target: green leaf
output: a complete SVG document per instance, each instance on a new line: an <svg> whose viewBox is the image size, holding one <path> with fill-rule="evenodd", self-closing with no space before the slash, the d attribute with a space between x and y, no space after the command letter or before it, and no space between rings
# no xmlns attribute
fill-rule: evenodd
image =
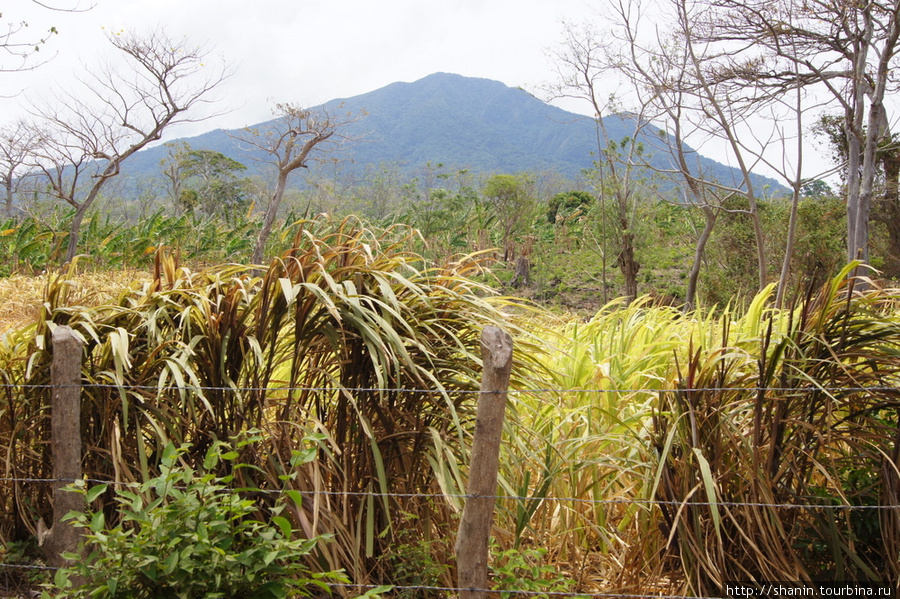
<svg viewBox="0 0 900 599"><path fill-rule="evenodd" d="M703 455L699 448L693 448L693 451L698 461L704 483L705 491L710 508L717 537L718 537L721 544L721 517L719 512L715 487L709 463Z"/></svg>
<svg viewBox="0 0 900 599"><path fill-rule="evenodd" d="M54 578L54 584L57 588L64 589L71 587L73 585L69 579L67 570L63 568L56 571Z"/></svg>
<svg viewBox="0 0 900 599"><path fill-rule="evenodd" d="M377 599L383 594L390 592L394 589L393 585L381 585L374 588L369 589L363 594L358 597L358 599L369 598Z"/></svg>
<svg viewBox="0 0 900 599"><path fill-rule="evenodd" d="M179 552L173 551L163 563L163 571L167 576L173 573L178 562L179 558Z"/></svg>
<svg viewBox="0 0 900 599"><path fill-rule="evenodd" d="M292 455L290 463L293 468L303 464L311 463L316 459L318 451L315 447L311 448L307 448L302 450L296 450L292 451Z"/></svg>
<svg viewBox="0 0 900 599"><path fill-rule="evenodd" d="M291 499L291 500L298 508L302 507L302 495L299 491L293 490L286 490L282 493Z"/></svg>
<svg viewBox="0 0 900 599"><path fill-rule="evenodd" d="M170 468L174 463L175 458L176 459L178 452L173 443L169 442L165 447L163 451L162 458L162 464Z"/></svg>
<svg viewBox="0 0 900 599"><path fill-rule="evenodd" d="M287 518L280 516L271 517L271 521L277 525L280 529L284 538L286 539L290 539L292 534L293 529L291 523Z"/></svg>
<svg viewBox="0 0 900 599"><path fill-rule="evenodd" d="M98 533L105 528L105 517L103 512L97 512L92 515L90 526L90 530L94 533Z"/></svg>
<svg viewBox="0 0 900 599"><path fill-rule="evenodd" d="M100 484L91 488L87 493L85 499L86 503L90 504L98 497L106 492L109 486L110 485L104 484Z"/></svg>

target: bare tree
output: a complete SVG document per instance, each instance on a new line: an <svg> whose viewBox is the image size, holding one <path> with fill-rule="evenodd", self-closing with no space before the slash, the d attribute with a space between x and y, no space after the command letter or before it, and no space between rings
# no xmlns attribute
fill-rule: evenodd
<svg viewBox="0 0 900 599"><path fill-rule="evenodd" d="M25 168L37 145L37 137L34 131L25 121L20 120L3 128L0 132L0 184L2 184L4 196L4 208L7 217L13 217L15 213L14 199L19 187L26 175Z"/></svg>
<svg viewBox="0 0 900 599"><path fill-rule="evenodd" d="M56 27L52 26L37 35L30 35L29 24L24 21L11 21L3 24L4 13L0 13L0 55L5 56L6 60L0 59L0 72L15 72L35 69L46 61L31 62L33 57L49 40L52 36L58 33ZM91 9L93 5L81 9L79 1L65 6L58 6L51 3L37 0L31 0L32 3L50 11L59 12L81 12ZM10 60L14 64L7 64Z"/></svg>
<svg viewBox="0 0 900 599"><path fill-rule="evenodd" d="M637 297L637 277L641 266L636 257L635 213L641 185L639 179L646 176L647 170L638 169L642 164L644 130L651 123L645 112L646 105L627 113L616 109L615 96L604 97L602 91L610 74L616 71L616 64L607 52L608 46L592 28L566 25L562 47L554 53L560 80L551 90L553 96L585 99L592 109L598 133L597 192L602 218L606 216L607 200L611 200L611 211L619 239L616 263L624 278L626 298L630 301ZM611 139L604 118L615 115L633 127L630 135L625 140ZM602 251L605 269L606 252Z"/></svg>
<svg viewBox="0 0 900 599"><path fill-rule="evenodd" d="M776 305L781 306L789 279L800 191L805 179L803 175L804 115L819 106L805 102L803 90L797 86L792 90L750 86L731 87L725 74L740 71L741 65L735 63L735 48L728 44L712 44L708 38L699 40L693 32L709 18L705 3L672 0L677 26L668 42L656 45L653 50L642 49L639 54L636 31L627 25L629 59L625 70L633 81L640 82L674 134L668 150L675 159L675 171L683 178L691 203L702 208L707 223L699 238L688 286L687 309L693 305L703 247L710 236L718 214L724 209L725 201L738 194L747 198L757 240L757 258L760 288L766 283L767 264L763 247L754 184L746 163L765 164L793 190L787 240L776 297ZM727 141L731 154L741 167L742 185L730 188L704 176L698 165L694 167L686 160L683 129L686 125L694 132L706 132ZM767 134L758 136L750 125L768 125ZM618 3L623 23L630 23L624 4ZM684 118L686 112L693 117Z"/></svg>
<svg viewBox="0 0 900 599"><path fill-rule="evenodd" d="M71 261L76 254L80 227L84 217L108 181L117 176L124 162L149 144L160 139L164 130L175 124L195 120L186 113L210 101L211 92L227 75L224 69L205 66L206 53L202 48L188 45L184 40L172 40L160 30L144 36L110 34L109 42L124 55L128 67L124 70L107 66L89 74L78 90L59 94L54 104L35 107L35 113L40 119L39 128L40 149L35 165L50 194L74 208L65 261Z"/></svg>
<svg viewBox="0 0 900 599"><path fill-rule="evenodd" d="M184 172L184 163L191 146L185 141L164 143L168 153L160 162L160 168L168 189L168 195L177 214L181 215L186 212L186 208L183 195L184 191L183 184L185 177Z"/></svg>
<svg viewBox="0 0 900 599"><path fill-rule="evenodd" d="M736 96L720 86L718 81L709 77L709 73L717 70L722 61L729 61L731 49L715 49L695 38L690 0L673 0L677 16L678 36L684 45L691 79L688 89L698 101L704 118L703 124L708 123L708 131L726 142L733 158L737 162L742 178L741 185L735 190L741 192L747 200L756 240L758 277L760 290L767 284L767 268L764 239L758 213L757 194L751 175L753 157L748 157L745 147L741 142L738 127L747 117L748 102L740 102Z"/></svg>
<svg viewBox="0 0 900 599"><path fill-rule="evenodd" d="M869 229L880 151L893 144L885 98L888 93L897 89L896 62L900 32L900 0L869 0L861 3L848 0L716 0L704 35L706 39L740 44L744 51L736 55L731 69L719 74L738 85L766 86L773 89L790 89L801 85L826 96L842 110L846 153L845 176L848 223L847 236L847 259L868 262ZM748 47L753 47L753 57L748 56Z"/></svg>
<svg viewBox="0 0 900 599"><path fill-rule="evenodd" d="M264 154L267 162L275 168L276 180L274 189L263 214L262 225L257 238L252 258L253 264L259 264L265 259L265 247L286 190L290 175L297 170L308 168L314 150L321 151L326 144L348 139L338 132L341 127L355 120L350 114L342 120L334 117L324 110L316 112L285 103L280 103L276 105L276 120L266 124L266 129L246 129L235 138Z"/></svg>

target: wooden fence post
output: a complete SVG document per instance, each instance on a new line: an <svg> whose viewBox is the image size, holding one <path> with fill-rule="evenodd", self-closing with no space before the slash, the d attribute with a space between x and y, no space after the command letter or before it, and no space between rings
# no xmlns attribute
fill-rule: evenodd
<svg viewBox="0 0 900 599"><path fill-rule="evenodd" d="M69 326L58 326L52 333L51 391L52 395L51 414L51 446L53 486L53 523L43 542L44 550L50 565L57 567L66 565L67 560L62 558L63 552L75 552L82 533L68 522L63 522L62 518L71 511L84 509L83 495L63 490L67 485L82 477L81 403L82 342Z"/></svg>
<svg viewBox="0 0 900 599"><path fill-rule="evenodd" d="M488 548L497 487L500 445L512 362L513 343L508 333L494 326L486 326L482 333L481 343L483 364L483 372L477 408L475 429L470 462L467 498L459 526L456 544L459 595L459 599L486 599Z"/></svg>

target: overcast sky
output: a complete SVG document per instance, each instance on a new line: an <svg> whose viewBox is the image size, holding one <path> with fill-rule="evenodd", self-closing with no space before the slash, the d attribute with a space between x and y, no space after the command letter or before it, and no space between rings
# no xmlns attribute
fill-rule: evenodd
<svg viewBox="0 0 900 599"><path fill-rule="evenodd" d="M390 0L383 2L356 0L41 0L42 4L63 8L79 7L87 10L75 13L53 12L30 0L12 0L3 3L1 26L26 21L29 27L18 34L17 41L37 38L52 26L58 30L37 55L50 61L31 72L2 74L2 95L15 97L0 100L1 121L12 119L30 98L39 98L55 86L63 85L111 47L104 37L107 32L125 30L139 33L160 25L172 38L187 37L194 44L207 44L211 52L233 66L234 76L220 89L220 108L231 112L210 121L172 131L179 138L211 129L240 127L269 119L273 101L312 106L332 99L363 94L396 81L413 81L437 71L494 79L533 91L555 79L553 65L545 52L560 43L563 20L579 22L591 19L596 13L589 0ZM7 58L1 58L7 68L15 64ZM566 109L579 110L579 105L567 104Z"/></svg>
<svg viewBox="0 0 900 599"><path fill-rule="evenodd" d="M220 89L216 109L224 114L203 122L182 125L167 132L166 139L192 136L216 128L239 128L270 119L273 102L287 102L301 106L314 106L333 99L359 95L398 81L413 81L438 71L498 80L510 86L519 86L543 98L540 88L556 81L556 70L547 53L562 43L564 21L574 24L595 23L602 30L601 0L342 0L7 0L1 3L0 29L27 21L28 28L19 32L13 41L37 40L52 26L58 30L36 55L47 62L29 72L0 73L0 125L24 114L24 106L66 86L112 48L105 36L110 32L127 31L140 34L161 27L172 38L186 37L194 45L205 45L214 58L230 65L234 74ZM815 139L809 138L806 176L831 166ZM691 138L687 141L707 156L728 163L721 141ZM570 101L558 105L574 112L591 113L587 104ZM15 66L15 61L0 54L0 69ZM81 9L77 12L55 12L40 5ZM758 165L757 172L774 176L771 170Z"/></svg>

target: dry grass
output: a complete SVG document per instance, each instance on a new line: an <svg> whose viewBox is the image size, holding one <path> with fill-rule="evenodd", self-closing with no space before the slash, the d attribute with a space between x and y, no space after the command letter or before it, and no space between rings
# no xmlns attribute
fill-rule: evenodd
<svg viewBox="0 0 900 599"><path fill-rule="evenodd" d="M39 313L43 293L46 283L46 276L25 276L15 275L7 278L0 279L0 331L6 331L19 328L28 324L36 319Z"/></svg>
<svg viewBox="0 0 900 599"><path fill-rule="evenodd" d="M42 302L48 281L53 279L54 275L41 274L35 276L15 275L0 279L0 334L29 325L39 317ZM150 271L127 269L114 271L84 272L72 280L74 294L79 304L89 307L101 305L116 297L125 289L151 280Z"/></svg>

